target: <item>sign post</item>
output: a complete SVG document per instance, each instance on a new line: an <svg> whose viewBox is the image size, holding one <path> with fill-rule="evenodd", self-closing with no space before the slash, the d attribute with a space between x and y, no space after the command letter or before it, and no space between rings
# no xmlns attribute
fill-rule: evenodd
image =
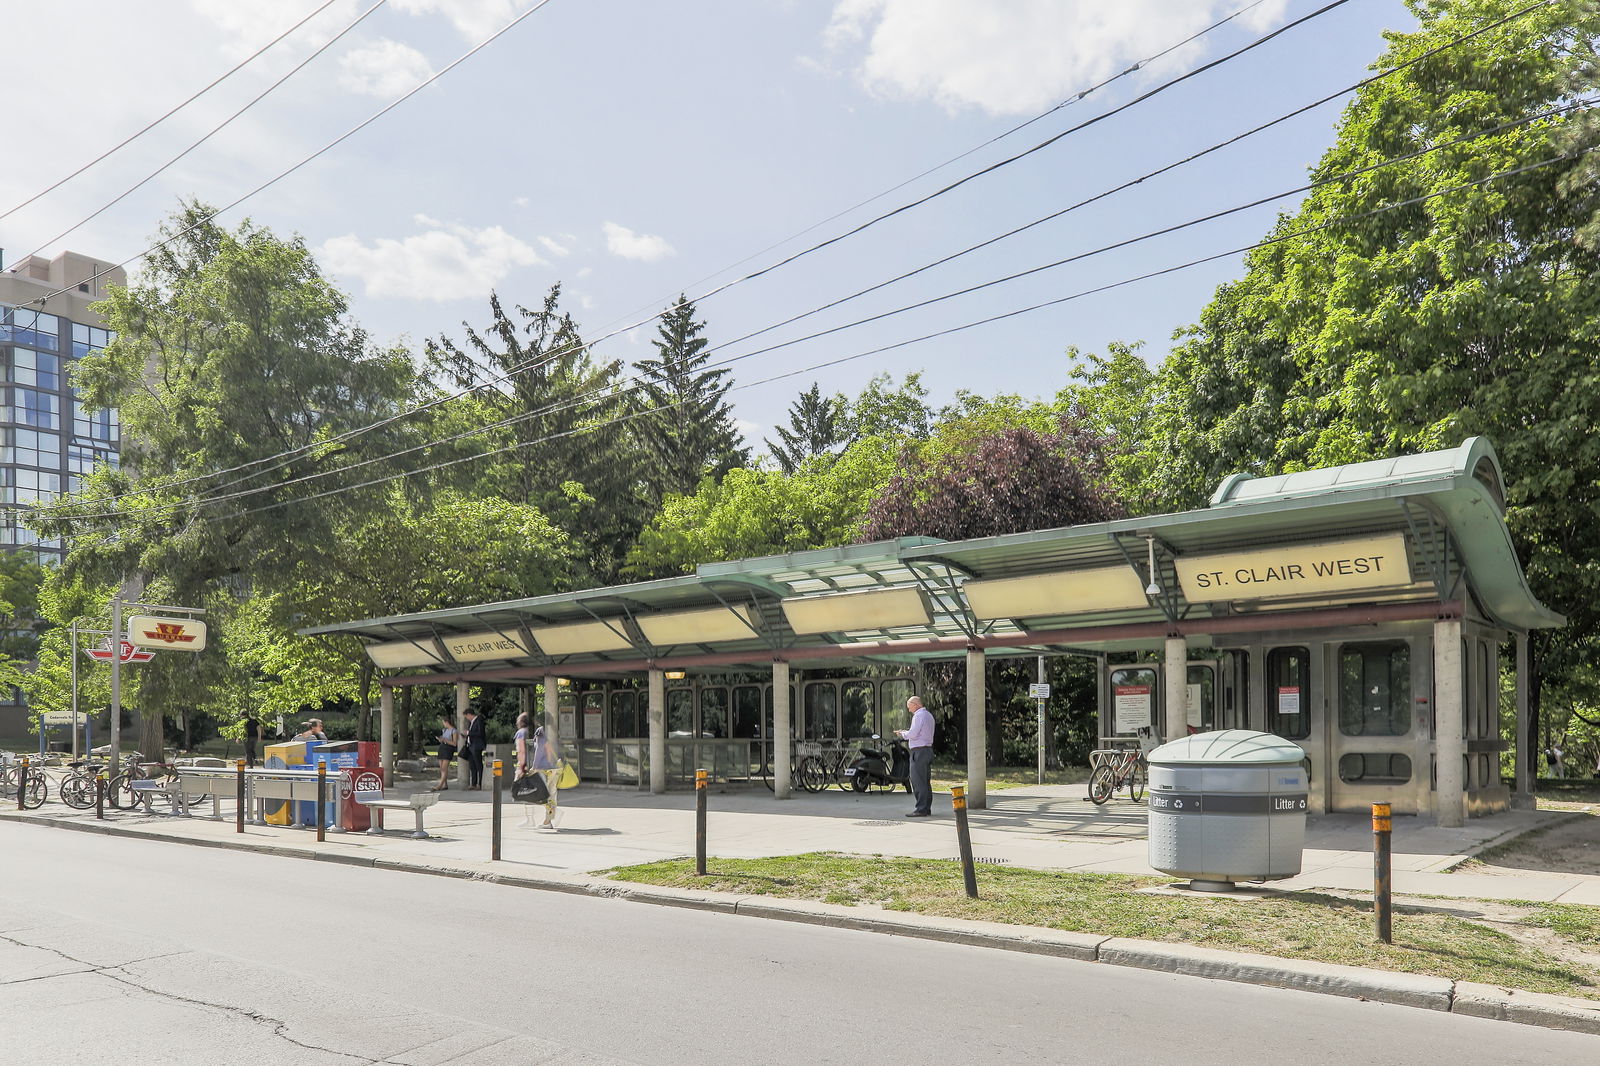
<svg viewBox="0 0 1600 1066"><path fill-rule="evenodd" d="M1047 717L1046 706L1051 692L1050 685L1044 681L1045 675L1045 661L1042 655L1037 657L1037 670L1038 682L1030 686L1030 696L1037 701L1037 783L1042 785L1045 779L1047 756Z"/></svg>

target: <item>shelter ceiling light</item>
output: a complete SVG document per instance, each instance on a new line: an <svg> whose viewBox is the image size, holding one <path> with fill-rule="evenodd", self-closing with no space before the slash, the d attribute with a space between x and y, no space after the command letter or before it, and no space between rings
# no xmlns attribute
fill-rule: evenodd
<svg viewBox="0 0 1600 1066"><path fill-rule="evenodd" d="M686 671L680 670L665 671L664 675L666 680L682 680L686 678Z"/></svg>
<svg viewBox="0 0 1600 1066"><path fill-rule="evenodd" d="M1147 607L1148 603L1135 569L1126 565L1099 569L1049 572L1011 578L968 581L961 587L974 616L981 620L1046 617L1109 610L1124 610Z"/></svg>
<svg viewBox="0 0 1600 1066"><path fill-rule="evenodd" d="M756 636L754 626L758 620L749 606L739 605L637 616L636 621L648 641L657 647L748 640Z"/></svg>
<svg viewBox="0 0 1600 1066"><path fill-rule="evenodd" d="M365 650L375 665L381 668L398 668L439 664L442 660L431 646L432 638L423 637L414 642L406 640L367 645Z"/></svg>
<svg viewBox="0 0 1600 1066"><path fill-rule="evenodd" d="M931 624L930 612L920 589L907 587L788 598L781 601L781 607L790 626L796 634L814 634L883 629Z"/></svg>
<svg viewBox="0 0 1600 1066"><path fill-rule="evenodd" d="M543 652L549 655L560 655L625 650L632 649L632 644L622 629L622 620L618 618L612 622L596 621L537 628L532 631L535 640Z"/></svg>

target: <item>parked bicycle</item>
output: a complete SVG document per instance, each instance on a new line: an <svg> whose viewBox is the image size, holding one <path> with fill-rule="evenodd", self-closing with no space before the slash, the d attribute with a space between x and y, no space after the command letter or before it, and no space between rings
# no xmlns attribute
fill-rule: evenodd
<svg viewBox="0 0 1600 1066"><path fill-rule="evenodd" d="M1117 790L1126 787L1131 802L1139 803L1144 797L1147 781L1146 753L1157 745L1150 727L1141 727L1139 731L1139 744L1138 748L1102 749L1091 753L1091 762L1095 765L1088 784L1088 798L1097 805L1103 805L1110 800Z"/></svg>
<svg viewBox="0 0 1600 1066"><path fill-rule="evenodd" d="M16 801L21 791L21 806L25 809L33 809L42 805L48 795L48 781L41 763L35 762L30 758L26 773L27 778L25 790L22 785L24 769L22 757L7 754L5 767L0 772L0 796L9 801Z"/></svg>
<svg viewBox="0 0 1600 1066"><path fill-rule="evenodd" d="M69 769L59 783L58 794L62 802L75 809L83 810L95 807L97 792L97 781L99 773L105 769L105 764L83 760L67 763Z"/></svg>

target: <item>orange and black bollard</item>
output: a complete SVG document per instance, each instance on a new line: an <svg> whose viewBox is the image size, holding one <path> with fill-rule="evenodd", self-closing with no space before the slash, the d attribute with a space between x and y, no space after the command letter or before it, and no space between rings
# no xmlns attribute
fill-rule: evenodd
<svg viewBox="0 0 1600 1066"><path fill-rule="evenodd" d="M492 764L493 775L491 861L501 860L503 764L502 760L495 759Z"/></svg>
<svg viewBox="0 0 1600 1066"><path fill-rule="evenodd" d="M706 850L707 844L707 815L706 811L707 771L703 769L697 769L695 773L696 805L696 876L705 876L707 872Z"/></svg>
<svg viewBox="0 0 1600 1066"><path fill-rule="evenodd" d="M96 774L96 818L102 820L106 817L104 809L107 789L107 775L103 772Z"/></svg>
<svg viewBox="0 0 1600 1066"><path fill-rule="evenodd" d="M236 833L243 834L245 830L246 810L246 795L245 760L239 758L236 762Z"/></svg>
<svg viewBox="0 0 1600 1066"><path fill-rule="evenodd" d="M954 816L957 830L960 859L962 866L966 895L970 898L978 898L974 863L967 818L967 802L964 786L952 786L952 800Z"/></svg>
<svg viewBox="0 0 1600 1066"><path fill-rule="evenodd" d="M1374 870L1375 878L1374 901L1374 913L1377 936L1383 943L1392 944L1391 859L1391 844L1392 828L1391 805L1387 803L1372 803L1371 808L1374 837Z"/></svg>
<svg viewBox="0 0 1600 1066"><path fill-rule="evenodd" d="M325 815L327 762L319 762L317 768L317 777L315 807L316 837L317 842L324 842L326 838L326 820Z"/></svg>
<svg viewBox="0 0 1600 1066"><path fill-rule="evenodd" d="M30 759L25 755L21 761L18 782L18 790L17 805L19 811L25 809L30 773Z"/></svg>

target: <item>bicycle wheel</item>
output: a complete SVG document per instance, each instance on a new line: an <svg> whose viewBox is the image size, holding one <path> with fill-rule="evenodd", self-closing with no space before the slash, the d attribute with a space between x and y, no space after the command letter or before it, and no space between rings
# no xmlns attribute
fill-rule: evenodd
<svg viewBox="0 0 1600 1066"><path fill-rule="evenodd" d="M62 780L59 789L59 795L62 802L75 809L83 810L95 807L96 793L96 783L93 778L73 773Z"/></svg>
<svg viewBox="0 0 1600 1066"><path fill-rule="evenodd" d="M1130 775L1128 781L1129 798L1132 802L1137 803L1141 802L1144 796L1146 788L1147 774L1144 765L1140 764L1135 766Z"/></svg>
<svg viewBox="0 0 1600 1066"><path fill-rule="evenodd" d="M1117 785L1117 776L1111 765L1103 763L1095 768L1089 781L1088 792L1089 799L1097 805L1103 805L1112 797Z"/></svg>
<svg viewBox="0 0 1600 1066"><path fill-rule="evenodd" d="M137 806L140 797L131 786L135 779L124 773L116 776L108 783L106 796L107 802L116 810L131 810Z"/></svg>
<svg viewBox="0 0 1600 1066"><path fill-rule="evenodd" d="M16 796L20 771L20 767L13 765L0 772L0 797L13 800Z"/></svg>
<svg viewBox="0 0 1600 1066"><path fill-rule="evenodd" d="M797 774L799 786L809 792L821 792L827 787L827 777L824 766L819 756L808 756L800 762Z"/></svg>
<svg viewBox="0 0 1600 1066"><path fill-rule="evenodd" d="M42 806L48 796L49 787L48 781L42 771L30 769L27 782L27 788L21 798L21 806L25 809L33 809Z"/></svg>

